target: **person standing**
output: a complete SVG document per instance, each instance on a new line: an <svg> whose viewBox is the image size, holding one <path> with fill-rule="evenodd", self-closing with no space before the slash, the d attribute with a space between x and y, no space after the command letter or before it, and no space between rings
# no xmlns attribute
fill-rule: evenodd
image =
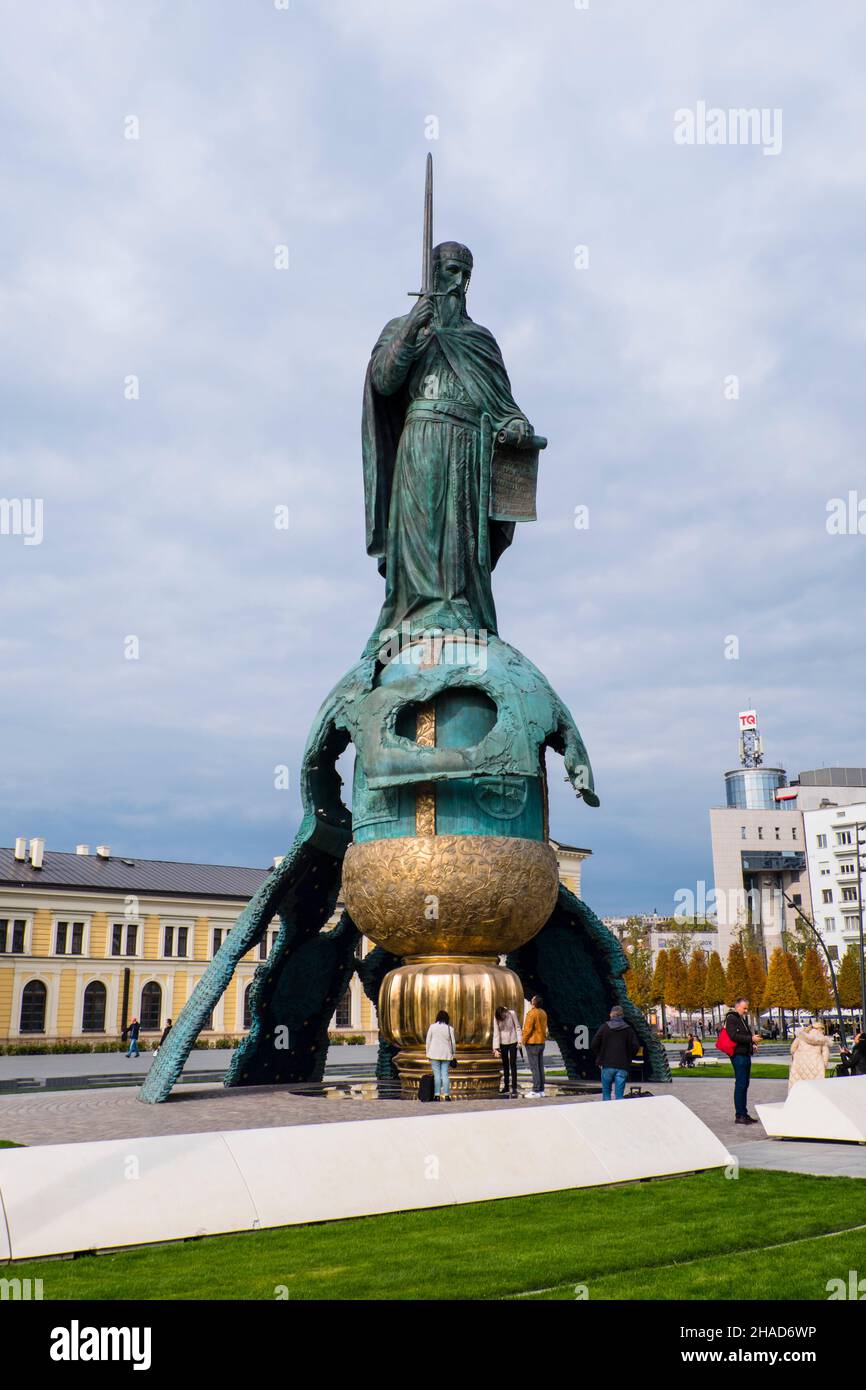
<svg viewBox="0 0 866 1390"><path fill-rule="evenodd" d="M623 1007L616 1004L610 1011L609 1019L599 1027L591 1043L591 1049L601 1073L602 1089L602 1101L623 1099L632 1061L640 1046L637 1035L625 1019Z"/></svg>
<svg viewBox="0 0 866 1390"><path fill-rule="evenodd" d="M821 1020L813 1020L810 1025L800 1029L796 1034L790 1048L791 1060L788 1082L788 1094L797 1082L825 1078L830 1056L830 1043Z"/></svg>
<svg viewBox="0 0 866 1390"><path fill-rule="evenodd" d="M493 1027L493 1047L494 1055L501 1056L503 1075L503 1086L501 1094L505 1096L518 1097L517 1078L517 1055L521 1032L519 1020L513 1010L501 1006L495 1009Z"/></svg>
<svg viewBox="0 0 866 1390"><path fill-rule="evenodd" d="M532 1078L532 1090L523 1094L528 1098L542 1098L545 1093L544 1056L545 1045L548 1035L548 1017L542 1006L544 1001L540 995L534 995L531 1000L531 1007L523 1023L522 1036Z"/></svg>
<svg viewBox="0 0 866 1390"><path fill-rule="evenodd" d="M163 1045L172 1029L173 1024L173 1020L169 1018L160 1037L158 1045L154 1050L154 1058L156 1056Z"/></svg>
<svg viewBox="0 0 866 1390"><path fill-rule="evenodd" d="M434 1101L443 1100L450 1102L450 1066L456 1058L456 1039L447 1011L441 1009L428 1029L426 1040L426 1054L431 1063L434 1080Z"/></svg>
<svg viewBox="0 0 866 1390"><path fill-rule="evenodd" d="M138 1042L140 1031L140 1027L138 1019L134 1017L127 1031L128 1045L127 1058L140 1056Z"/></svg>
<svg viewBox="0 0 866 1390"><path fill-rule="evenodd" d="M734 1098L735 1108L735 1123L744 1124L755 1124L759 1121L748 1114L747 1099L751 1070L751 1061L755 1046L760 1042L760 1036L752 1032L747 1017L749 1003L746 998L741 998L736 1001L733 1009L727 1013L724 1027L735 1046L731 1059L735 1078Z"/></svg>

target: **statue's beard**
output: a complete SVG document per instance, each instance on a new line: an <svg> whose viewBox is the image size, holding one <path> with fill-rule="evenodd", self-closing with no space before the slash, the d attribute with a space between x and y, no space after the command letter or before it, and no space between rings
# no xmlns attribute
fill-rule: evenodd
<svg viewBox="0 0 866 1390"><path fill-rule="evenodd" d="M461 288L455 288L448 291L438 301L441 321L446 324L456 321L465 313L465 291Z"/></svg>

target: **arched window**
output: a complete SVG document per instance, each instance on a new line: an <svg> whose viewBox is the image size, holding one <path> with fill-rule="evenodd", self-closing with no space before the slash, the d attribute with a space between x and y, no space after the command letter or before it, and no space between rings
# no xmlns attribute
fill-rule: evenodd
<svg viewBox="0 0 866 1390"><path fill-rule="evenodd" d="M45 1033L45 1023L47 992L45 984L39 980L32 980L25 985L22 993L20 1017L20 1033Z"/></svg>
<svg viewBox="0 0 866 1390"><path fill-rule="evenodd" d="M162 993L160 985L154 981L150 981L142 988L140 1024L142 1031L158 1031L161 1027Z"/></svg>
<svg viewBox="0 0 866 1390"><path fill-rule="evenodd" d="M82 1020L82 1032L105 1032L105 1025L107 994L105 985L97 980L88 984L84 992Z"/></svg>
<svg viewBox="0 0 866 1390"><path fill-rule="evenodd" d="M352 1023L352 1003L351 990L347 989L338 1003L334 1018L334 1027L350 1027Z"/></svg>
<svg viewBox="0 0 866 1390"><path fill-rule="evenodd" d="M248 1030L251 1026L252 1019L251 1012L251 993L252 985L250 982L245 989L243 999L243 1028Z"/></svg>

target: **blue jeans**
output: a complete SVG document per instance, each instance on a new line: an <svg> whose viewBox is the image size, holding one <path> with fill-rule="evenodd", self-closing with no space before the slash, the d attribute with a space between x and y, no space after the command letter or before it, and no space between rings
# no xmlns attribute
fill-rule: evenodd
<svg viewBox="0 0 866 1390"><path fill-rule="evenodd" d="M450 1096L450 1061L431 1059L431 1064L434 1080L434 1095Z"/></svg>
<svg viewBox="0 0 866 1390"><path fill-rule="evenodd" d="M601 1067L602 1095L603 1102L613 1099L619 1100L623 1099L625 1088L629 1074L628 1069L624 1069L609 1067ZM614 1096L610 1096L612 1085L614 1089Z"/></svg>
<svg viewBox="0 0 866 1390"><path fill-rule="evenodd" d="M545 1044L535 1044L529 1043L524 1045L532 1080L531 1081L533 1092L540 1095L545 1093L545 1081L544 1058Z"/></svg>
<svg viewBox="0 0 866 1390"><path fill-rule="evenodd" d="M128 1047L127 1057L139 1056L139 1048L137 1039L131 1039L129 1043L129 1049Z"/></svg>
<svg viewBox="0 0 866 1390"><path fill-rule="evenodd" d="M747 1095L749 1085L752 1057L743 1055L735 1055L731 1058L735 1079L734 1100L736 1116L744 1116L748 1113L747 1108Z"/></svg>

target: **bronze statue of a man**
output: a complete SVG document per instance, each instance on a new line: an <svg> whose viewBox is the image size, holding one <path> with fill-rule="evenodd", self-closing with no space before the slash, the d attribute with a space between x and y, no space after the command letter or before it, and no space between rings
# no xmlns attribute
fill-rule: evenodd
<svg viewBox="0 0 866 1390"><path fill-rule="evenodd" d="M490 572L513 538L514 521L489 518L491 443L498 436L521 446L533 440L532 426L516 403L498 345L490 332L472 321L466 311L466 293L474 262L470 250L457 242L443 242L432 253L433 293L423 291L411 312L388 322L373 350L366 377L363 416L363 452L368 553L375 556L386 581L386 596L370 645L406 622L412 634L432 628L497 631Z"/></svg>

